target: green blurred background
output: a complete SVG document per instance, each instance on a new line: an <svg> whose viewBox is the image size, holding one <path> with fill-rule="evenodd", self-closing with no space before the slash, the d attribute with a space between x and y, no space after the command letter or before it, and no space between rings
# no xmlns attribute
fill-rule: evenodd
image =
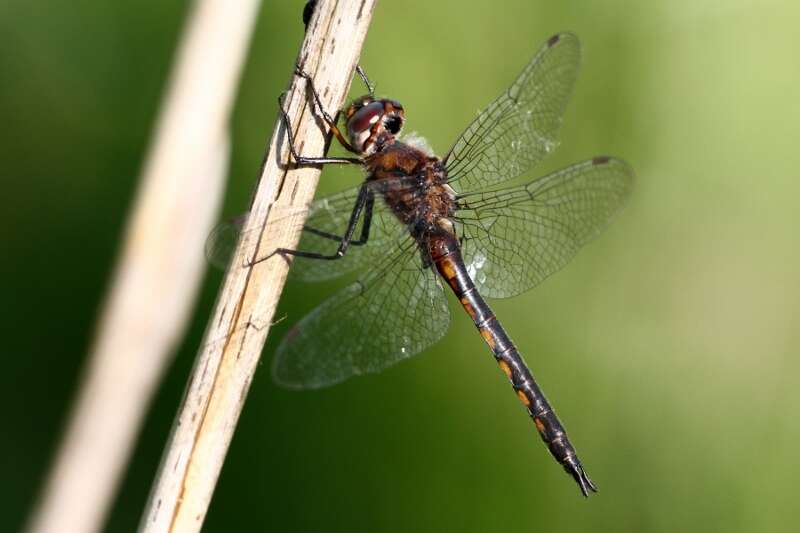
<svg viewBox="0 0 800 533"><path fill-rule="evenodd" d="M421 131L441 154L473 115L510 82L540 43L557 30L574 30L585 44L582 72L566 117L561 148L536 171L545 172L605 152L625 158L637 169L637 186L627 210L562 272L528 294L493 305L562 417L600 493L586 502L546 451L468 318L457 310L449 335L426 354L379 374L309 394L283 391L271 384L268 363L258 371L207 519L205 531L789 531L797 523L795 440L800 436L798 385L797 212L800 61L800 4L788 1L462 1L379 1L361 61L380 92L404 102L410 130ZM23 521L52 455L76 387L175 47L189 3L172 0L41 2L5 0L0 7L0 143L2 186L0 209L3 357L0 387L4 426L0 443L2 530L16 530ZM300 0L264 3L232 119L233 152L224 217L245 209L276 114L275 96L285 87L302 35ZM154 401L108 524L108 531L131 531L138 520L222 274L209 272L186 340ZM336 287L289 284L277 316L288 316L271 333L264 360L290 325ZM360 180L356 170L326 170L319 192L331 192Z"/></svg>

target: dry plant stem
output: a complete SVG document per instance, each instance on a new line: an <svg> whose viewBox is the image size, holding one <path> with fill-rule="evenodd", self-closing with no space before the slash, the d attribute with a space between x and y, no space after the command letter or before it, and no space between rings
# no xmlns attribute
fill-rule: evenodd
<svg viewBox="0 0 800 533"><path fill-rule="evenodd" d="M218 477L267 336L289 267L287 260L279 254L253 265L252 260L265 257L278 248L296 248L304 216L303 209L312 201L320 169L287 167L288 149L284 127L277 121L246 227L227 274L195 365L140 526L144 532L187 532L200 530ZM311 74L326 109L333 111L340 108L346 95L374 7L374 0L332 0L319 3L297 60L301 67ZM324 154L327 138L312 114L302 78L294 76L285 103L294 132L298 150L307 157ZM269 223L280 218L281 224Z"/></svg>
<svg viewBox="0 0 800 533"><path fill-rule="evenodd" d="M227 168L227 124L242 64L257 13L258 0L199 0L195 4L177 55L168 90L143 172L141 184L128 224L113 282L103 309L81 388L53 467L39 503L28 525L28 531L81 533L99 531L137 435L140 423L161 375L183 333L205 266L202 245L216 214Z"/></svg>

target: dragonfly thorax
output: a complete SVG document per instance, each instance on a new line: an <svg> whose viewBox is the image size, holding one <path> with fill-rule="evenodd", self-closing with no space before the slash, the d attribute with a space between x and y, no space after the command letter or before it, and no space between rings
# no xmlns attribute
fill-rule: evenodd
<svg viewBox="0 0 800 533"><path fill-rule="evenodd" d="M384 146L392 144L402 128L404 121L404 111L402 106L399 102L389 99L377 99L369 95L356 99L346 110L347 132L351 145L358 153L368 156L380 151Z"/></svg>

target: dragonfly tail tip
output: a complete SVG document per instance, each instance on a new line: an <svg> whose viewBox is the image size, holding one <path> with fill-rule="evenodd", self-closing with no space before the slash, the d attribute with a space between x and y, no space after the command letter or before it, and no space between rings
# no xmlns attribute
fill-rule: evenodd
<svg viewBox="0 0 800 533"><path fill-rule="evenodd" d="M592 493L596 493L598 492L597 488L583 468L579 461L575 459L564 464L565 470L571 475L578 485L583 496L587 498Z"/></svg>

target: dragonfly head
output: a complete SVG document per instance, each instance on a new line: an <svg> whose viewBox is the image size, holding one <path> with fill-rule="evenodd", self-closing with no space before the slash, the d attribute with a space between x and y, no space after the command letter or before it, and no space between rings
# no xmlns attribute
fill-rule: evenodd
<svg viewBox="0 0 800 533"><path fill-rule="evenodd" d="M347 132L350 142L355 150L364 155L371 155L394 141L401 129L405 120L403 107L399 102L389 99L377 99L370 95L357 98L346 110Z"/></svg>

